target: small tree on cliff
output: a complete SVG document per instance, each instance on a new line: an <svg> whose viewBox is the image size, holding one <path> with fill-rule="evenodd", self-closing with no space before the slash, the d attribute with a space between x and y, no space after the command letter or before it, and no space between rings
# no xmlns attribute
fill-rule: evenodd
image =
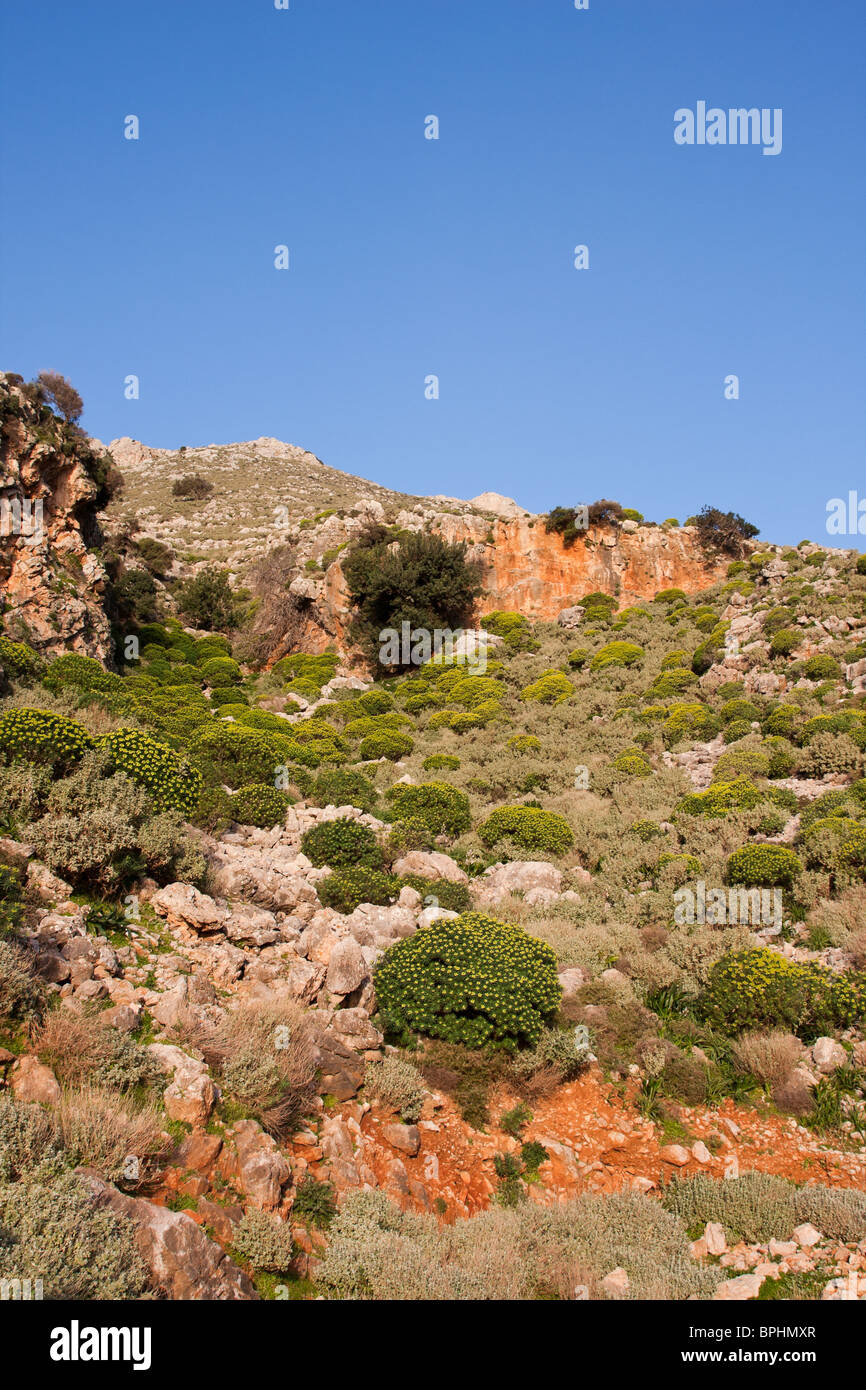
<svg viewBox="0 0 866 1390"><path fill-rule="evenodd" d="M69 424L77 423L84 409L82 397L67 379L58 372L39 372L37 380L47 403Z"/></svg>
<svg viewBox="0 0 866 1390"><path fill-rule="evenodd" d="M342 564L355 611L351 634L372 662L378 661L381 632L390 629L400 631L402 622L409 622L411 627L430 631L458 628L470 620L474 601L481 591L479 566L467 560L465 543L449 543L437 535L420 532L400 533L375 524L360 535Z"/></svg>
<svg viewBox="0 0 866 1390"><path fill-rule="evenodd" d="M741 515L731 512L723 512L718 508L705 506L695 518L690 518L690 523L696 526L700 542L706 549L720 551L735 556L740 556L744 550L744 542L759 535L759 528L748 522Z"/></svg>

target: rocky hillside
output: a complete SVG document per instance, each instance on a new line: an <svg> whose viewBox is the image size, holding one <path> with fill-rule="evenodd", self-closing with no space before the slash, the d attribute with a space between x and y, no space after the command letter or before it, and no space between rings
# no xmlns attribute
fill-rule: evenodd
<svg viewBox="0 0 866 1390"><path fill-rule="evenodd" d="M107 458L22 383L5 378L3 433L9 493L44 501L46 520L29 597L23 535L4 538L9 588L0 644L0 1278L43 1278L46 1298L703 1300L866 1299L866 558L849 551L739 543L737 558L707 558L696 529L623 517L570 538L488 496L486 514L426 500L359 498L292 530L283 571L306 625L280 659L253 660L243 625L265 609L211 584L216 568L177 561L113 522L98 532L95 517L113 482ZM391 519L368 574L401 551L400 531L466 541L484 562L477 664L459 656L368 672L347 660L344 547L373 520ZM447 602L421 561L444 554L410 540L405 574L417 588L388 598L426 613ZM224 631L182 622L183 565L208 583L192 595L222 613ZM110 635L100 596L109 582L118 658L93 657Z"/></svg>

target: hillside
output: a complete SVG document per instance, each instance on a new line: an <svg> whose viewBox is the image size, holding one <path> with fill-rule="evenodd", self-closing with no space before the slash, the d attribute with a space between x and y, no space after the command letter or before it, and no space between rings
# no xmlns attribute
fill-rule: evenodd
<svg viewBox="0 0 866 1390"><path fill-rule="evenodd" d="M212 1299L796 1300L866 1298L866 562L853 551L758 542L745 531L713 549L698 525L652 524L610 512L574 538L535 518L386 493L274 442L245 446L159 457L114 443L110 457L65 426L33 389L5 380L4 486L46 503L47 533L25 554L21 535L0 537L5 590L0 663L0 1277L45 1278L46 1297ZM363 661L365 637L383 620L431 626L463 583L478 659ZM289 537L266 555L266 515L280 476L293 478ZM233 571L235 587L194 591L222 620L191 624L188 583L213 576L201 554ZM172 520L171 481L189 461L215 494ZM138 534L121 523L133 497L144 503ZM273 586L289 606L267 608L263 558ZM448 560L456 580L442 593L435 566ZM171 545L160 562L141 537Z"/></svg>

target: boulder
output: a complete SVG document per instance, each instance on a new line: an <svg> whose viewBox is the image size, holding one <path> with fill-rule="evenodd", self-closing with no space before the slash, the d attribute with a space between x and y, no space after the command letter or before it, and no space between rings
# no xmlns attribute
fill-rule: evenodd
<svg viewBox="0 0 866 1390"><path fill-rule="evenodd" d="M430 880L444 879L450 882L468 883L468 876L452 858L446 854L436 851L427 852L415 850L408 852L394 864L393 871L397 876L414 875Z"/></svg>
<svg viewBox="0 0 866 1390"><path fill-rule="evenodd" d="M13 1095L17 1101L52 1105L57 1105L61 1098L61 1088L52 1070L39 1062L36 1056L25 1054L16 1061L11 1070L10 1083Z"/></svg>
<svg viewBox="0 0 866 1390"><path fill-rule="evenodd" d="M248 1276L235 1266L219 1245L213 1242L188 1215L119 1192L91 1170L76 1170L93 1194L96 1201L132 1223L139 1252L150 1270L154 1285L170 1300L221 1301L256 1300L258 1296Z"/></svg>
<svg viewBox="0 0 866 1390"><path fill-rule="evenodd" d="M228 909L192 886L181 882L175 882L155 893L151 899L151 905L158 914L166 918L171 926L188 928L196 932L207 933L222 930L228 916Z"/></svg>
<svg viewBox="0 0 866 1390"><path fill-rule="evenodd" d="M417 1155L420 1149L421 1137L419 1128L415 1125L410 1125L399 1123L390 1123L382 1126L380 1132L382 1141L412 1157Z"/></svg>
<svg viewBox="0 0 866 1390"><path fill-rule="evenodd" d="M845 1065L848 1059L848 1055L844 1047L829 1036L823 1036L818 1038L812 1047L811 1052L812 1059L818 1071L824 1074L829 1074L838 1067Z"/></svg>
<svg viewBox="0 0 866 1390"><path fill-rule="evenodd" d="M218 1162L218 1170L221 1176L247 1197L254 1206L272 1212L280 1203L283 1186L291 1179L291 1170L273 1139L252 1119L238 1122L227 1135Z"/></svg>

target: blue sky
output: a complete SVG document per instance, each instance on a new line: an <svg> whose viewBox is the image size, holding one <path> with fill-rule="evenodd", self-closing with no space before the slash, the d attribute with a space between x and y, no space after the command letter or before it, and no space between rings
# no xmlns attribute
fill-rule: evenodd
<svg viewBox="0 0 866 1390"><path fill-rule="evenodd" d="M65 372L85 397L85 427L104 440L126 434L165 448L275 435L308 448L331 465L407 491L465 496L496 489L537 510L611 496L657 520L712 504L739 511L779 542L823 537L828 497L863 492L864 225L862 65L866 51L866 5L858 0L591 0L587 12L564 0L295 0L282 12L269 0L45 1L8 8L3 21L0 112L6 211L1 226L0 364L29 376L45 368ZM771 158L756 147L676 146L673 112L697 104L783 108L783 152ZM573 247L589 245L590 269L574 270ZM275 245L290 246L290 270L274 269ZM126 115L140 117L140 140L122 138ZM140 377L140 400L124 399L124 378ZM425 116L440 118L440 140L424 139ZM725 400L724 378L739 376L740 399ZM427 375L439 376L440 399L424 399Z"/></svg>

